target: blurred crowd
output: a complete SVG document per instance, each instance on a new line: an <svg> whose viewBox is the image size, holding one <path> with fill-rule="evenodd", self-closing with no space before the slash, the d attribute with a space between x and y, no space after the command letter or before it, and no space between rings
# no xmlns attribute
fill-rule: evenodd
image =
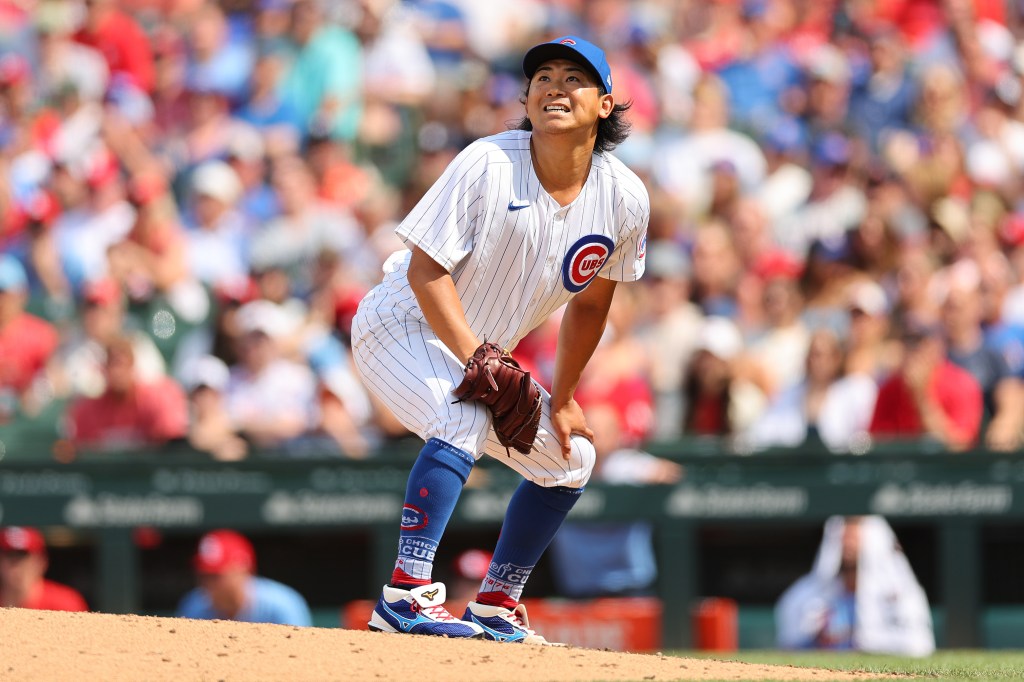
<svg viewBox="0 0 1024 682"><path fill-rule="evenodd" d="M632 136L614 152L647 182L652 202L645 277L619 289L606 335L580 385L578 400L617 434L612 451L685 436L717 437L738 453L813 442L833 451L862 452L889 438L926 438L942 449L1019 449L1024 429L1024 44L1016 3L975 0L521 0L506 3L456 0L0 0L0 431L46 417L55 423L55 455L183 442L226 461L258 451L366 457L405 433L352 373L347 342L351 316L398 242L392 230L467 142L505 129L523 115L521 56L530 45L560 34L583 35L606 49L616 81L615 100L631 102ZM546 384L554 364L557 315L521 343L515 354Z"/></svg>

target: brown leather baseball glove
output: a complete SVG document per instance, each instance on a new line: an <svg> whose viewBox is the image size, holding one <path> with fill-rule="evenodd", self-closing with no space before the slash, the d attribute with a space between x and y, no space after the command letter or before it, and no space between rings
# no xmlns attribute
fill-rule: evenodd
<svg viewBox="0 0 1024 682"><path fill-rule="evenodd" d="M486 404L493 416L493 427L501 444L507 448L513 448L526 455L531 451L538 430L541 413L541 392L527 371L523 370L511 355L495 344L485 342L479 346L466 365L464 380L452 391L457 401L476 400Z"/></svg>

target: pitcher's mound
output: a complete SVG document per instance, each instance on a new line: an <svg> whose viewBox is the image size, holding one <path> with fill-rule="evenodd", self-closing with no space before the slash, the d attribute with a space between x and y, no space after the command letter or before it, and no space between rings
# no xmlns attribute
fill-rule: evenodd
<svg viewBox="0 0 1024 682"><path fill-rule="evenodd" d="M67 613L0 608L0 680L46 681L71 679L117 681L259 680L317 681L412 680L416 682L546 680L561 682L572 680L830 680L867 679L870 675L791 667L724 662L568 648L541 647L416 636L381 634L361 631L87 613Z"/></svg>

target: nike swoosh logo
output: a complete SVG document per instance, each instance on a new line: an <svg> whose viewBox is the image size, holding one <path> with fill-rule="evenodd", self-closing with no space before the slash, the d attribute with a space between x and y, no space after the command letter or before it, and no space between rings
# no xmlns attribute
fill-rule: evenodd
<svg viewBox="0 0 1024 682"><path fill-rule="evenodd" d="M508 205L508 211L515 211L520 210L529 206L530 204L529 200L511 200Z"/></svg>

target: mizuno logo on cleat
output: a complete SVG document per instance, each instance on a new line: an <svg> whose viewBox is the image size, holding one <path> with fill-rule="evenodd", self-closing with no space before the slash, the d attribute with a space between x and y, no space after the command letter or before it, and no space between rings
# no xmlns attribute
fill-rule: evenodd
<svg viewBox="0 0 1024 682"><path fill-rule="evenodd" d="M421 593L423 597L430 601L433 601L437 595L440 589L435 589L428 592L423 592Z"/></svg>

